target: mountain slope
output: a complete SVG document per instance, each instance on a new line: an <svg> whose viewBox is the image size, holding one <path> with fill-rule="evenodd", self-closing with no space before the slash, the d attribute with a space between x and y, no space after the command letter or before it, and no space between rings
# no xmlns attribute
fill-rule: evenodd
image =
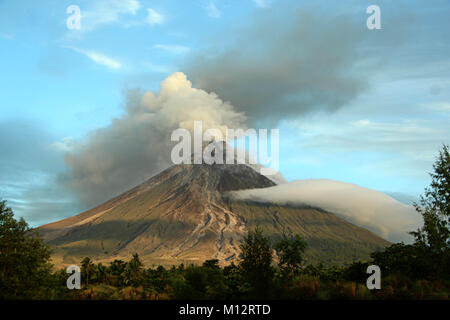
<svg viewBox="0 0 450 320"><path fill-rule="evenodd" d="M160 264L196 263L209 259L216 258L225 263L237 260L239 253L239 240L253 227L260 224L272 238L279 238L283 235L299 234L305 237L310 243L308 259L314 262L321 261L329 264L346 262L367 257L370 252L383 247L389 243L364 229L357 227L330 213L309 207L294 207L258 204L246 201L232 200L226 196L229 191L273 187L275 183L245 164L225 165L179 165L173 166L133 189L95 208L73 217L40 227L41 232L48 243L54 248L53 261L57 266L78 263L84 256L89 256L95 260L107 262L116 259L129 259L132 253L138 252L147 265Z"/></svg>

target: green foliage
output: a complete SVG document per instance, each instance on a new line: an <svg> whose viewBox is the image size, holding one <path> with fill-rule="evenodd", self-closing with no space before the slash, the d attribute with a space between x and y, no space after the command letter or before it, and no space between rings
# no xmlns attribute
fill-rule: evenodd
<svg viewBox="0 0 450 320"><path fill-rule="evenodd" d="M279 266L284 269L293 272L297 271L300 267L303 260L303 254L308 244L298 235L294 236L296 237L286 238L281 240L273 246L276 251L279 257Z"/></svg>
<svg viewBox="0 0 450 320"><path fill-rule="evenodd" d="M232 263L229 265L224 267L223 271L224 275L224 280L226 284L225 293L225 299L241 299L249 293L244 276L239 267Z"/></svg>
<svg viewBox="0 0 450 320"><path fill-rule="evenodd" d="M107 271L108 270L107 267L103 266L102 262L97 265L96 272L96 276L97 280L101 283L106 283L107 277L108 276Z"/></svg>
<svg viewBox="0 0 450 320"><path fill-rule="evenodd" d="M215 269L219 268L220 270L219 264L219 260L217 259L210 259L212 260L207 260L203 263L203 267L205 267Z"/></svg>
<svg viewBox="0 0 450 320"><path fill-rule="evenodd" d="M125 285L130 285L135 287L139 286L140 282L141 282L142 274L141 272L143 268L143 264L139 257L137 253L135 253L132 258L126 265L124 272L122 273L123 277L123 281Z"/></svg>
<svg viewBox="0 0 450 320"><path fill-rule="evenodd" d="M432 179L430 187L426 189L424 194L421 198L419 204L415 204L416 210L423 215L424 226L411 234L415 236L416 243L426 246L435 254L440 254L444 252L448 255L448 251L450 247L450 155L448 146L444 145L433 167L434 172L429 174Z"/></svg>
<svg viewBox="0 0 450 320"><path fill-rule="evenodd" d="M443 145L433 166L434 172L430 173L432 180L429 188L426 188L424 194L421 198L419 204L415 204L416 210L422 215L424 226L416 231L411 233L415 238L415 250L420 256L420 261L424 269L431 266L427 273L429 277L450 279L450 275L448 271L450 268L450 159L449 146Z"/></svg>
<svg viewBox="0 0 450 320"><path fill-rule="evenodd" d="M274 274L274 270L271 265L272 263L272 247L269 238L264 236L262 231L259 227L254 230L249 232L240 245L241 253L241 257L240 268L244 278L246 279L249 285L250 293L251 298L268 298L270 294L271 282Z"/></svg>
<svg viewBox="0 0 450 320"><path fill-rule="evenodd" d="M372 253L373 264L380 266L383 275L399 274L403 274L415 279L425 278L429 278L432 273L436 270L433 265L430 255L424 247L419 245L406 245L402 243L396 243L385 249L385 251Z"/></svg>
<svg viewBox="0 0 450 320"><path fill-rule="evenodd" d="M85 281L86 285L89 285L89 282L93 275L95 271L95 267L90 258L88 257L87 257L83 259L81 263L81 267L82 279Z"/></svg>
<svg viewBox="0 0 450 320"><path fill-rule="evenodd" d="M124 283L123 274L125 270L126 266L126 264L124 261L115 259L114 261L110 263L109 269L108 272L110 276L109 278L110 278L109 282L110 284L118 287L122 287Z"/></svg>
<svg viewBox="0 0 450 320"><path fill-rule="evenodd" d="M0 201L0 299L30 299L49 298L51 295L51 288L53 279L51 278L50 251L49 247L45 245L35 229L30 228L23 218L16 220L12 210L6 206L6 201Z"/></svg>
<svg viewBox="0 0 450 320"><path fill-rule="evenodd" d="M360 283L365 283L367 276L368 276L366 272L368 267L371 263L358 261L351 264L347 267L343 268L341 273L342 279L349 281L354 281ZM372 263L375 264L377 263Z"/></svg>
<svg viewBox="0 0 450 320"><path fill-rule="evenodd" d="M426 188L423 196L421 196L420 203L415 205L417 211L422 215L423 221L423 227L411 233L415 238L415 243L410 245L406 245L402 243L393 244L381 252L375 252L371 254L373 260L373 264L380 266L383 275L394 277L406 277L410 280L425 280L429 281L436 280L449 280L450 276L449 272L450 268L450 156L448 146L444 145L438 156L436 161L433 166L434 172L430 173L432 180L429 188Z"/></svg>

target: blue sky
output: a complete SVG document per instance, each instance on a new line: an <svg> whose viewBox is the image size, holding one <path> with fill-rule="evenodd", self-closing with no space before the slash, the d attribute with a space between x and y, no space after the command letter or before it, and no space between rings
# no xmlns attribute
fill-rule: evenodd
<svg viewBox="0 0 450 320"><path fill-rule="evenodd" d="M183 71L196 88L213 91L247 116L249 126L275 127L280 129L280 170L287 180L314 178L324 178L350 182L381 191L403 193L417 197L429 183L428 173L441 144L450 141L450 60L449 21L450 3L446 1L315 1L247 0L151 1L137 0L115 1L22 1L2 0L0 4L0 148L0 197L7 200L19 216L23 216L34 226L75 214L91 205L80 200L80 194L61 182L73 168L64 158L77 147L92 143L96 130L106 128L126 114L127 96L134 88L158 93L161 81L174 72ZM381 30L367 30L365 9L373 3L381 7ZM66 25L68 5L79 5L82 16L80 30L69 30ZM297 14L301 25L294 34L289 23ZM266 113L257 108L266 101L271 104ZM244 88L250 97L243 97L238 88Z"/></svg>

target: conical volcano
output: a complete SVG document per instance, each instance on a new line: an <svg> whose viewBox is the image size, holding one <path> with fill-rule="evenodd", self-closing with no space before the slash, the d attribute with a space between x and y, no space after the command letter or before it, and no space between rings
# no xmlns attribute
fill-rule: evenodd
<svg viewBox="0 0 450 320"><path fill-rule="evenodd" d="M223 264L238 260L240 239L253 227L259 226L273 239L300 233L311 246L307 252L307 261L329 264L343 263L368 257L370 252L383 248L389 242L364 229L356 226L331 213L317 208L268 204L234 200L228 196L228 191L271 187L276 183L247 164L180 164L169 168L138 186L88 211L67 219L40 227L43 236L54 249L52 258L55 265L66 265L80 262L82 258L88 256L97 261L107 262L116 259L128 260L133 253L138 253L146 265L190 263L199 263L208 259L218 259Z"/></svg>

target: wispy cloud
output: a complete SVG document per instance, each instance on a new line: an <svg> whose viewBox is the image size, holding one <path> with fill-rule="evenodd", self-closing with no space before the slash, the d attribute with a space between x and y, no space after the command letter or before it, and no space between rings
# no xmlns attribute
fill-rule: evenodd
<svg viewBox="0 0 450 320"><path fill-rule="evenodd" d="M111 1L96 1L90 9L86 10L81 10L81 27L80 31L90 31L95 29L100 26L110 24L116 23L120 23L122 15L136 15L141 6L138 0L113 0Z"/></svg>
<svg viewBox="0 0 450 320"><path fill-rule="evenodd" d="M190 50L190 48L185 46L179 45L171 45L155 44L154 46L155 48L163 50L172 54L176 54L179 55L188 53Z"/></svg>
<svg viewBox="0 0 450 320"><path fill-rule="evenodd" d="M74 150L74 143L75 143L72 137L66 137L59 141L56 141L52 143L48 146L50 148L49 149L60 152L67 153L65 152L70 152Z"/></svg>
<svg viewBox="0 0 450 320"><path fill-rule="evenodd" d="M329 151L353 152L370 151L385 152L398 154L402 153L410 155L413 158L423 157L425 153L433 155L441 142L443 137L448 136L449 130L442 123L437 121L415 120L401 120L388 122L374 121L363 119L362 120L352 121L345 125L339 124L330 120L325 123L307 123L303 122L300 126L303 139L303 148L323 148ZM420 154L415 150L422 150ZM366 143L370 140L370 144Z"/></svg>
<svg viewBox="0 0 450 320"><path fill-rule="evenodd" d="M268 0L252 0L252 1L257 7L262 8L266 8L270 7L270 1Z"/></svg>
<svg viewBox="0 0 450 320"><path fill-rule="evenodd" d="M165 16L162 14L151 8L149 8L147 9L148 13L147 17L146 22L152 26L159 25L163 24L165 20Z"/></svg>
<svg viewBox="0 0 450 320"><path fill-rule="evenodd" d="M86 56L94 62L105 66L111 69L118 69L122 67L122 66L120 62L101 53L89 50L82 49L74 47L65 46L65 48L68 48L76 52Z"/></svg>
<svg viewBox="0 0 450 320"><path fill-rule="evenodd" d="M208 16L214 18L219 18L221 17L221 13L219 9L216 6L214 2L215 1L209 1L209 3L205 6L205 10L206 10Z"/></svg>

